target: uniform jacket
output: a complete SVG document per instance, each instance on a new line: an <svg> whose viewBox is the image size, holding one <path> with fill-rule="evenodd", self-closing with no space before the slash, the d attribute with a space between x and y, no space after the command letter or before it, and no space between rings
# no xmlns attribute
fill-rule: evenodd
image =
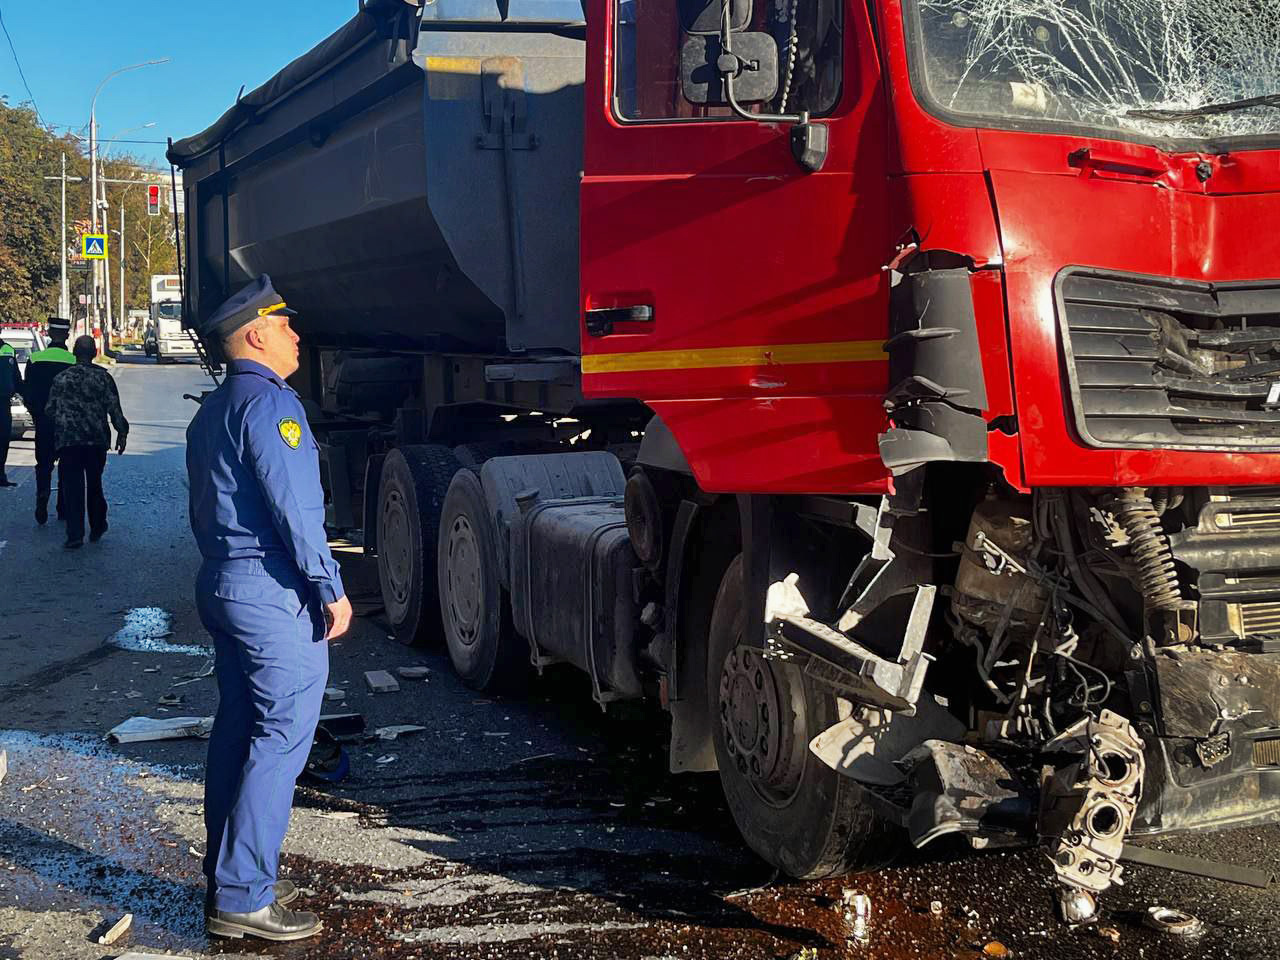
<svg viewBox="0 0 1280 960"><path fill-rule="evenodd" d="M54 378L68 367L75 364L75 358L69 351L60 347L50 347L32 354L28 362L22 392L25 405L33 417L38 421L44 417L49 394Z"/></svg>
<svg viewBox="0 0 1280 960"><path fill-rule="evenodd" d="M211 563L248 558L290 557L321 603L331 603L345 595L339 569L329 550L324 526L325 510L316 445L297 394L267 366L248 360L231 360L224 382L204 400L187 430L190 523L202 556Z"/></svg>
<svg viewBox="0 0 1280 960"><path fill-rule="evenodd" d="M7 405L11 396L22 391L22 379L16 357L16 353L10 344L0 345L0 399Z"/></svg>
<svg viewBox="0 0 1280 960"><path fill-rule="evenodd" d="M61 450L73 446L87 446L105 449L111 448L111 435L108 420L120 436L127 436L129 425L122 412L117 388L113 378L105 369L92 363L78 363L59 372L53 381L45 411L54 424L55 449Z"/></svg>

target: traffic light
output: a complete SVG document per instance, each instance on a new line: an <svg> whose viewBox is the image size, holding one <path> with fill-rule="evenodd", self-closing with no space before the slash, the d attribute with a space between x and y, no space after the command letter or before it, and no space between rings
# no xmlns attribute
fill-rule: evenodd
<svg viewBox="0 0 1280 960"><path fill-rule="evenodd" d="M160 187L157 185L148 185L147 209L148 215L155 216L160 214Z"/></svg>

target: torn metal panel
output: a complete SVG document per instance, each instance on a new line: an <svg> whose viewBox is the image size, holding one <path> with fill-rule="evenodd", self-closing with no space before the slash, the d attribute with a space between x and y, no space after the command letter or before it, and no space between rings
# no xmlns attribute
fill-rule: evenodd
<svg viewBox="0 0 1280 960"><path fill-rule="evenodd" d="M911 781L915 794L907 826L912 843L918 848L943 835L957 833L988 839L1019 837L1026 832L1033 817L1033 803L1019 780L1005 765L985 751L967 745L939 740L927 740L908 755L904 762L911 765Z"/></svg>
<svg viewBox="0 0 1280 960"><path fill-rule="evenodd" d="M1224 724L1234 724L1245 730L1280 728L1280 654L1255 654L1197 649L1179 649L1162 652L1154 658L1165 734L1172 737L1208 738L1220 733Z"/></svg>
<svg viewBox="0 0 1280 960"><path fill-rule="evenodd" d="M926 695L918 698L914 715L871 709L858 710L814 737L808 748L830 768L861 783L874 786L895 786L907 781L907 775L898 764L913 750L928 739L957 740L965 734L965 725L932 698Z"/></svg>

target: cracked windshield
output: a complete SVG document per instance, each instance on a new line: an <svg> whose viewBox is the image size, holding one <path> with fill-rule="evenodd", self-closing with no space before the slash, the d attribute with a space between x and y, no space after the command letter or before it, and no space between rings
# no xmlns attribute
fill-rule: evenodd
<svg viewBox="0 0 1280 960"><path fill-rule="evenodd" d="M1280 93L1280 4L1248 0L917 0L924 84L931 100L952 113L1007 122L1050 122L1112 129L1140 136L1207 139L1267 136L1280 132L1280 109L1265 103L1216 113L1188 116L1212 106Z"/></svg>

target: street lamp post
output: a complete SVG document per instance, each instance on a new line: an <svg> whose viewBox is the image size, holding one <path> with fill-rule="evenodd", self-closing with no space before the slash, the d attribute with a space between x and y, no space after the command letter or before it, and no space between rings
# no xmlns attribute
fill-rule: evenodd
<svg viewBox="0 0 1280 960"><path fill-rule="evenodd" d="M121 227L119 233L119 246L117 255L120 275L119 300L116 308L119 320L118 329L123 329L125 324L125 301L124 286L125 254L124 223L125 215L123 198L129 186L125 185L120 197ZM103 335L103 351L110 353L112 312L109 263L109 257L104 263L106 287L106 318L102 325ZM106 225L107 195L107 182L113 182L106 175L105 165L106 151L100 150L98 161L101 168L99 172L98 181L101 187L101 206L104 212L104 230ZM155 121L133 126L120 131L106 142L113 143L127 134L139 130L150 128L156 126Z"/></svg>
<svg viewBox="0 0 1280 960"><path fill-rule="evenodd" d="M107 74L98 85L91 100L89 131L89 158L91 181L91 222L93 233L98 231L98 177L96 161L97 145L96 101L106 83L120 74L145 67L169 62L170 58L165 57L122 67ZM98 261L94 261L92 266L93 278L93 291L88 322L91 333L93 321L98 318Z"/></svg>

